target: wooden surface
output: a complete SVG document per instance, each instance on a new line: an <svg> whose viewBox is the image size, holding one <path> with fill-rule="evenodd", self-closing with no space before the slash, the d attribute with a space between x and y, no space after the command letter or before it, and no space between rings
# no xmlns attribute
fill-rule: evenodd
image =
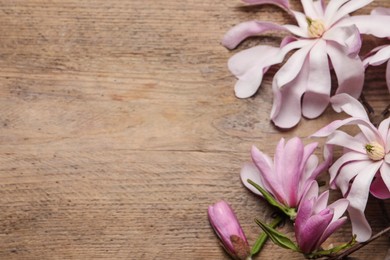
<svg viewBox="0 0 390 260"><path fill-rule="evenodd" d="M207 0L109 0L24 0L2 0L0 7L0 259L227 259L207 221L206 207L222 198L229 201L235 209L250 242L254 242L260 230L253 221L254 217L269 219L272 211L266 204L248 192L240 183L239 172L243 163L249 160L249 151L252 144L272 154L280 137L306 137L338 116L331 111L317 120L303 120L298 127L286 132L279 132L269 121L272 99L270 87L272 68L255 98L237 100L233 93L234 78L227 69L227 60L235 51L229 52L219 44L221 37L232 25L255 18L282 23L293 22L282 10L271 6L244 8L238 0L211 1ZM378 111L390 103L390 98L384 80L385 67L368 69L365 96ZM383 237L353 256L362 259L383 259L389 247L388 238ZM268 243L258 259L302 259L302 257ZM369 200L368 216L375 233L387 225L376 200ZM239 50L261 43L277 45L281 38L276 33L263 37L250 39L240 46ZM345 242L350 236L350 226L346 225L329 243ZM388 0L379 0L359 12L367 13L375 6L390 7ZM300 9L298 0L292 1L294 9ZM368 37L370 47L379 42Z"/></svg>

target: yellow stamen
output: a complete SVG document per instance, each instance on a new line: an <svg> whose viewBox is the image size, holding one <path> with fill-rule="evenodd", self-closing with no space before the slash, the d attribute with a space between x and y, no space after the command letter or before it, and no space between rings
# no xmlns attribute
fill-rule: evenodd
<svg viewBox="0 0 390 260"><path fill-rule="evenodd" d="M385 156L385 151L383 146L378 143L374 141L365 145L365 147L368 157L373 160L376 161L382 160Z"/></svg>
<svg viewBox="0 0 390 260"><path fill-rule="evenodd" d="M325 26L322 20L314 20L308 17L307 16L308 28L309 36L313 38L318 38L322 36L325 31Z"/></svg>

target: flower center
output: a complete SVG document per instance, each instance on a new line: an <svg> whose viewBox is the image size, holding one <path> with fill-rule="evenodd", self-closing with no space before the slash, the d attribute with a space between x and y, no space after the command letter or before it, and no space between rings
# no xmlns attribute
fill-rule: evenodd
<svg viewBox="0 0 390 260"><path fill-rule="evenodd" d="M382 160L385 156L385 151L383 146L378 143L374 141L365 145L365 147L368 157L373 160L376 161Z"/></svg>
<svg viewBox="0 0 390 260"><path fill-rule="evenodd" d="M315 38L321 37L325 31L325 26L322 20L314 20L308 17L307 16L308 28L308 32L310 37Z"/></svg>

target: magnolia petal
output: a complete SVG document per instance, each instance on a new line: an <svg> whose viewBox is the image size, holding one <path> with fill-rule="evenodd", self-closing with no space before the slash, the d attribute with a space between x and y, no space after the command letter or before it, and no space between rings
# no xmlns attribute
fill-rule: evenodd
<svg viewBox="0 0 390 260"><path fill-rule="evenodd" d="M335 162L329 169L330 179L330 183L333 183L340 170L340 169L344 164L356 161L369 160L369 157L365 154L363 154L351 151L351 152L346 153L337 160Z"/></svg>
<svg viewBox="0 0 390 260"><path fill-rule="evenodd" d="M255 5L270 4L276 5L285 9L288 10L290 9L289 2L288 0L241 0L244 2L251 5Z"/></svg>
<svg viewBox="0 0 390 260"><path fill-rule="evenodd" d="M299 185L299 181L301 177L299 174L301 173L301 164L304 151L304 146L300 138L295 137L289 140L286 144L280 157L275 157L274 161L275 165L275 169L281 181L284 188L284 192L286 195L286 199L289 206L293 207L298 205L297 188Z"/></svg>
<svg viewBox="0 0 390 260"><path fill-rule="evenodd" d="M289 25L284 25L282 26L288 30L288 31L297 36L304 38L309 38L309 35L307 29L299 27L295 25L291 25L287 24Z"/></svg>
<svg viewBox="0 0 390 260"><path fill-rule="evenodd" d="M390 94L390 59L387 63L386 72L386 81L388 88Z"/></svg>
<svg viewBox="0 0 390 260"><path fill-rule="evenodd" d="M371 11L371 15L390 15L390 8L378 7L376 8Z"/></svg>
<svg viewBox="0 0 390 260"><path fill-rule="evenodd" d="M387 45L377 51L376 54L372 55L369 61L369 65L376 66L380 65L384 63L390 59L390 45Z"/></svg>
<svg viewBox="0 0 390 260"><path fill-rule="evenodd" d="M301 199L299 203L300 204L305 201L310 200L314 198L318 198L319 188L317 181L313 180L310 182L309 182L306 188L300 196L299 196Z"/></svg>
<svg viewBox="0 0 390 260"><path fill-rule="evenodd" d="M329 225L323 233L321 237L318 241L316 245L316 248L319 248L323 242L325 242L326 239L335 232L347 221L347 217L343 217L343 218L338 219L330 224Z"/></svg>
<svg viewBox="0 0 390 260"><path fill-rule="evenodd" d="M342 5L351 0L338 0L336 1L330 1L327 6L325 11L324 20L325 24L329 27L331 26L330 22L331 22L336 13Z"/></svg>
<svg viewBox="0 0 390 260"><path fill-rule="evenodd" d="M338 81L339 86L336 92L337 94L342 93L347 93L356 98L358 98L361 94L364 81L364 68L363 63L358 56L354 57L351 57L345 54L340 47L328 41L327 48L327 52L329 56L336 74Z"/></svg>
<svg viewBox="0 0 390 260"><path fill-rule="evenodd" d="M330 135L326 142L329 144L341 146L348 149L362 154L366 154L366 151L363 144L360 141L344 132L339 130L337 130L331 135Z"/></svg>
<svg viewBox="0 0 390 260"><path fill-rule="evenodd" d="M383 38L388 37L390 36L390 30L388 26L383 26L389 24L390 24L390 16L386 15L359 15L355 16L352 16L349 18L340 22L342 25L351 24L355 24L358 28L361 34L369 34L379 38Z"/></svg>
<svg viewBox="0 0 390 260"><path fill-rule="evenodd" d="M274 81L279 88L281 88L296 78L299 73L303 68L304 64L307 59L308 54L315 42L311 42L313 43L309 44L302 48L296 51L279 70L275 75L274 77Z"/></svg>
<svg viewBox="0 0 390 260"><path fill-rule="evenodd" d="M355 11L367 5L373 1L374 0L353 0L355 1L350 1L341 6L337 12L335 14L330 21L330 24L332 24L338 21L342 18Z"/></svg>
<svg viewBox="0 0 390 260"><path fill-rule="evenodd" d="M301 115L301 98L307 86L307 81L309 70L307 61L303 66L301 71L297 77L291 82L285 86L280 90L278 86L274 80L273 87L274 99L273 106L271 112L271 118L274 123L277 127L284 128L290 128L296 125L300 121Z"/></svg>
<svg viewBox="0 0 390 260"><path fill-rule="evenodd" d="M222 40L222 45L227 48L232 49L236 48L238 44L248 37L257 35L267 31L274 30L285 31L286 29L282 26L273 23L260 21L247 21L249 22L244 22L237 25L231 28L224 36Z"/></svg>
<svg viewBox="0 0 390 260"><path fill-rule="evenodd" d="M367 131L362 131L367 140L381 140L382 138L378 132L378 131L368 120L364 119L356 118L352 117L342 120L338 120L334 121L328 125L318 131L311 136L314 137L324 137L328 136L334 132L337 129L342 126L347 125L358 125L362 130L362 127L366 127L363 129Z"/></svg>
<svg viewBox="0 0 390 260"><path fill-rule="evenodd" d="M380 175L377 175L375 179L372 183L370 187L370 193L377 198L380 199L384 200L385 199L389 199L390 197L390 192Z"/></svg>
<svg viewBox="0 0 390 260"><path fill-rule="evenodd" d="M323 18L324 16L325 8L325 4L324 0L316 0L318 1L314 1L313 4L316 11L320 18Z"/></svg>
<svg viewBox="0 0 390 260"><path fill-rule="evenodd" d="M390 190L390 164L384 162L381 167L380 170L380 174L389 192Z"/></svg>
<svg viewBox="0 0 390 260"><path fill-rule="evenodd" d="M276 55L280 53L280 49L275 47L267 46L258 46L242 51L234 55L229 59L228 64L229 69L238 79L235 85L235 93L237 97L242 98L246 98L254 95L262 82L263 74L268 68L268 67L281 62L284 58Z"/></svg>
<svg viewBox="0 0 390 260"><path fill-rule="evenodd" d="M350 188L350 181L357 175L362 172L362 168L363 169L372 163L372 161L370 160L362 160L360 161L353 161L346 164L340 169L338 174L334 182L335 182L336 186L340 189L344 197L345 196L346 196Z"/></svg>
<svg viewBox="0 0 390 260"><path fill-rule="evenodd" d="M296 11L291 11L295 18L297 22L299 27L302 29L307 31L308 27L308 24L307 17L304 13Z"/></svg>
<svg viewBox="0 0 390 260"><path fill-rule="evenodd" d="M320 16L317 12L317 10L314 5L313 0L301 0L301 1L304 11L305 14L312 19L316 19L321 18Z"/></svg>
<svg viewBox="0 0 390 260"><path fill-rule="evenodd" d="M310 217L304 225L301 232L299 232L297 239L298 244L303 253L309 253L316 249L316 245L322 235L328 226L331 220L332 220L333 214L329 212L325 212L322 214L317 214ZM296 219L298 219L298 214ZM323 211L327 211L326 209Z"/></svg>
<svg viewBox="0 0 390 260"><path fill-rule="evenodd" d="M348 26L336 26L331 28L323 34L323 39L334 42L346 49L346 54L349 55L357 55L359 52L361 48L362 43L360 33L358 29L355 25L352 25Z"/></svg>
<svg viewBox="0 0 390 260"><path fill-rule="evenodd" d="M260 176L260 172L256 166L254 164L250 163L246 163L242 168L240 174L241 180L245 187L247 188L254 193L261 196L263 195L252 185L246 180L250 179L251 180L260 186L265 188L261 180Z"/></svg>
<svg viewBox="0 0 390 260"><path fill-rule="evenodd" d="M344 112L353 117L361 118L365 119L369 122L369 118L363 105L356 99L349 95L345 93L340 93L340 94L333 96L330 101L334 110L339 113L343 111Z"/></svg>
<svg viewBox="0 0 390 260"><path fill-rule="evenodd" d="M378 132L379 132L382 138L384 147L386 147L386 153L389 153L390 149L390 144L386 139L386 137L388 137L390 133L390 117L381 122L378 128Z"/></svg>
<svg viewBox="0 0 390 260"><path fill-rule="evenodd" d="M352 224L353 233L357 235L357 241L362 242L367 240L371 235L371 230L368 223L364 216L364 211L366 207L370 186L373 179L375 175L379 169L382 163L381 161L370 164L361 171L363 173L357 175L354 180L347 198L350 202L349 209L348 209L350 217Z"/></svg>
<svg viewBox="0 0 390 260"><path fill-rule="evenodd" d="M306 117L312 119L320 116L329 104L329 99L331 87L331 77L330 75L328 59L326 51L326 42L323 40L319 40L316 44L310 51L309 58L309 62L310 70L307 87L306 91L303 97L302 104L302 114Z"/></svg>
<svg viewBox="0 0 390 260"><path fill-rule="evenodd" d="M273 164L271 158L267 155L262 152L254 146L253 146L251 150L251 154L253 162L260 171L263 184L264 184L269 188L268 191L273 194L276 199L283 203L285 202L285 195L284 190L282 185L275 174L274 175ZM284 141L282 138L281 142Z"/></svg>
<svg viewBox="0 0 390 260"><path fill-rule="evenodd" d="M328 208L333 210L333 217L332 222L333 222L337 220L344 214L347 209L349 205L349 201L346 199L339 199L328 206Z"/></svg>
<svg viewBox="0 0 390 260"><path fill-rule="evenodd" d="M327 205L329 197L329 190L328 190L320 194L315 203L313 209L313 214L318 214L327 207Z"/></svg>

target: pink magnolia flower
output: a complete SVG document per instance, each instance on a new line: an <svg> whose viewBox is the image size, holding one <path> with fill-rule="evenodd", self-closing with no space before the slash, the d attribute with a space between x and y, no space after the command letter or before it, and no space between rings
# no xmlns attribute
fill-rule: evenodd
<svg viewBox="0 0 390 260"><path fill-rule="evenodd" d="M232 209L227 202L222 200L208 207L208 215L210 223L221 241L226 251L235 259L243 260L247 259L251 259L250 254L250 250L248 242L246 237L235 214Z"/></svg>
<svg viewBox="0 0 390 260"><path fill-rule="evenodd" d="M287 142L282 138L277 146L273 162L270 157L253 146L251 152L252 159L253 163L249 163L245 164L241 171L241 179L243 183L248 189L261 196L261 193L246 180L250 179L267 191L281 204L290 208L297 208L299 204L304 196L311 196L318 193L318 188L315 179L327 166L329 162L325 162L319 165L317 156L313 154L318 144L312 143L304 146L300 138L295 137Z"/></svg>
<svg viewBox="0 0 390 260"><path fill-rule="evenodd" d="M311 119L320 116L329 104L331 85L330 67L334 68L338 81L338 88L336 93L347 93L355 97L359 97L362 90L364 78L364 66L358 55L361 45L361 39L359 31L353 22L347 22L350 13L369 4L373 0L330 0L326 7L324 0L301 0L303 7L304 13L291 10L287 0L243 0L250 4L275 4L287 10L297 20L297 25L282 25L261 21L249 21L237 25L227 32L222 41L223 45L230 49L234 48L243 40L248 37L272 30L288 31L294 35L285 38L279 47L274 47L261 45L240 52L231 57L228 63L229 70L238 78L235 88L235 95L240 98L246 98L255 94L262 81L263 75L271 66L282 62L287 54L293 50L297 50L279 70L274 77L272 86L274 94L274 100L271 114L271 118L275 125L282 128L289 128L294 126L300 121L301 113L306 117Z"/></svg>
<svg viewBox="0 0 390 260"><path fill-rule="evenodd" d="M367 203L369 192L380 199L386 199L390 197L390 117L381 122L378 129L371 123L362 105L355 99L345 94L332 97L331 102L335 110L339 112L343 111L353 117L343 120L337 120L315 133L313 136L318 137L324 137L328 136L326 143L329 145L337 145L345 148L344 153L329 169L330 177L330 183L332 188L338 187L346 198L350 201L349 210L353 231L357 236L357 241L364 241L370 238L371 234L371 228L364 215L364 211ZM348 134L337 129L345 125L356 125L360 128L360 133L354 136Z"/></svg>
<svg viewBox="0 0 390 260"><path fill-rule="evenodd" d="M295 234L298 245L301 251L306 254L312 253L320 249L323 242L346 222L347 218L342 216L348 207L348 200L344 199L341 199L327 206L329 195L329 191L325 191L319 197L315 196L302 202L298 210L295 222Z"/></svg>
<svg viewBox="0 0 390 260"><path fill-rule="evenodd" d="M364 62L365 67L370 66L377 66L381 65L386 62L387 62L386 74L386 80L389 91L390 93L390 44L386 45L383 45L376 48L371 51L368 56L363 62ZM390 17L390 8L375 8L371 13L371 15L376 16L386 16ZM390 36L390 31L388 36L389 38Z"/></svg>

